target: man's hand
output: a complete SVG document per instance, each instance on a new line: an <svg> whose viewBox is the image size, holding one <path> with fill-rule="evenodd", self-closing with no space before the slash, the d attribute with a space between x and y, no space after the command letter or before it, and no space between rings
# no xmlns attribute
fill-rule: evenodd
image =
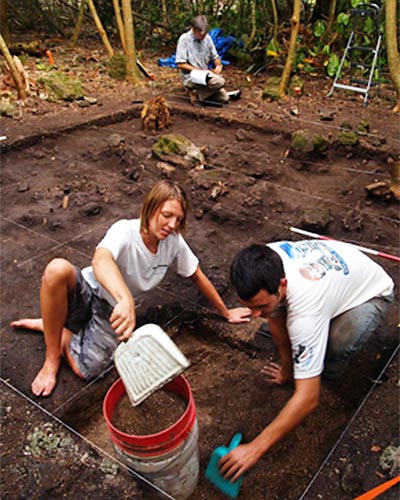
<svg viewBox="0 0 400 500"><path fill-rule="evenodd" d="M119 302L115 305L114 309L110 317L110 322L112 327L115 331L117 338L119 342L128 340L131 336L134 329L136 325L136 320L135 309L133 301L125 300Z"/></svg>
<svg viewBox="0 0 400 500"><path fill-rule="evenodd" d="M257 449L253 443L240 445L230 452L221 458L219 462L220 472L225 478L230 479L231 482L235 482L238 478L257 463L262 454L258 453Z"/></svg>
<svg viewBox="0 0 400 500"><path fill-rule="evenodd" d="M222 65L217 65L212 71L216 74L221 74L222 70Z"/></svg>
<svg viewBox="0 0 400 500"><path fill-rule="evenodd" d="M251 311L249 308L245 307L237 307L239 308L228 309L228 313L226 316L226 318L229 323L233 323L235 324L240 323L249 322L251 318Z"/></svg>
<svg viewBox="0 0 400 500"><path fill-rule="evenodd" d="M292 380L292 371L285 369L280 365L271 361L264 366L261 371L265 376L266 374L267 383L273 384L284 385Z"/></svg>

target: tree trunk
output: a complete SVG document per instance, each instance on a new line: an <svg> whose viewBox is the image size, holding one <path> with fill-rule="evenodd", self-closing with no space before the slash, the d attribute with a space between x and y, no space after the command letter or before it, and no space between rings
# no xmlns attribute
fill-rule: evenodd
<svg viewBox="0 0 400 500"><path fill-rule="evenodd" d="M301 0L294 0L293 13L291 19L291 33L289 47L285 65L278 88L278 92L281 98L283 98L286 92L286 89L289 81L295 55L298 34L300 21Z"/></svg>
<svg viewBox="0 0 400 500"><path fill-rule="evenodd" d="M166 0L162 0L161 2L162 10L162 19L163 23L167 24L167 9Z"/></svg>
<svg viewBox="0 0 400 500"><path fill-rule="evenodd" d="M17 90L19 99L25 99L27 96L26 90L20 73L17 68L11 55L5 42L3 38L0 33L0 49L3 54L11 73L11 75L15 83Z"/></svg>
<svg viewBox="0 0 400 500"><path fill-rule="evenodd" d="M96 26L99 32L101 38L103 42L106 49L107 53L110 58L114 55L114 52L109 41L105 30L97 13L93 0L87 0L89 8Z"/></svg>
<svg viewBox="0 0 400 500"><path fill-rule="evenodd" d="M390 74L395 88L397 99L397 103L393 111L398 113L400 110L400 62L397 41L396 18L396 10L397 12L396 0L386 0L385 5L385 12L386 28L385 32L386 36L386 47Z"/></svg>
<svg viewBox="0 0 400 500"><path fill-rule="evenodd" d="M277 46L278 36L278 13L277 9L276 2L275 0L271 0L271 5L273 13L274 24L273 33L273 38L275 47Z"/></svg>
<svg viewBox="0 0 400 500"><path fill-rule="evenodd" d="M256 0L251 0L251 6L250 4L251 10L251 20L252 30L248 40L246 44L245 48L249 48L251 45L255 37L256 33Z"/></svg>
<svg viewBox="0 0 400 500"><path fill-rule="evenodd" d="M329 14L327 26L325 31L323 35L323 40L326 40L330 34L335 20L336 6L337 1L336 0L332 0L330 1L329 10Z"/></svg>
<svg viewBox="0 0 400 500"><path fill-rule="evenodd" d="M118 30L122 48L125 54L127 53L126 42L126 37L124 24L122 19L120 6L119 1L120 0L113 0L113 5L117 23Z"/></svg>
<svg viewBox="0 0 400 500"><path fill-rule="evenodd" d="M7 14L7 4L6 0L0 0L0 31L3 37L4 42L7 44L10 40L8 23Z"/></svg>
<svg viewBox="0 0 400 500"><path fill-rule="evenodd" d="M136 61L135 39L134 36L134 26L131 7L131 0L122 0L122 8L124 24L125 28L126 58L126 79L131 82L135 84L139 82L140 76Z"/></svg>
<svg viewBox="0 0 400 500"><path fill-rule="evenodd" d="M75 26L73 35L71 39L71 45L72 47L76 47L78 38L83 24L84 17L84 13L86 6L86 4L87 0L81 0L77 21Z"/></svg>

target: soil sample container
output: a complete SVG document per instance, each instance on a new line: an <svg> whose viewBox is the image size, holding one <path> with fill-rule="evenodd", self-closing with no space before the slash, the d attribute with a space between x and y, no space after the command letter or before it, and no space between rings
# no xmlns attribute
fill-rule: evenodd
<svg viewBox="0 0 400 500"><path fill-rule="evenodd" d="M132 434L129 421L122 423L118 414L119 410L118 406L126 396L126 390L121 378L111 386L106 395L103 404L103 413L110 433L114 448L120 460L173 497L177 500L187 500L195 489L198 482L199 470L198 428L195 405L190 386L186 378L180 375L164 386L163 390L170 393L172 397L178 397L184 401L184 410L177 420L164 429L151 434L141 433L146 427L138 426L140 434ZM130 409L134 415L135 409L140 409L140 405ZM137 420L138 416L136 414L133 418ZM141 423L145 426L146 422Z"/></svg>

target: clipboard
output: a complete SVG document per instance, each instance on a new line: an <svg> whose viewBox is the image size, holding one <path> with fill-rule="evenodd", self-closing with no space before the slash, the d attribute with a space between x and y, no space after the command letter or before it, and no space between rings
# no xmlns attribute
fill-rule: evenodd
<svg viewBox="0 0 400 500"><path fill-rule="evenodd" d="M195 69L190 72L190 78L191 82L197 84L206 86L209 78L211 76L209 71L207 70L201 70Z"/></svg>

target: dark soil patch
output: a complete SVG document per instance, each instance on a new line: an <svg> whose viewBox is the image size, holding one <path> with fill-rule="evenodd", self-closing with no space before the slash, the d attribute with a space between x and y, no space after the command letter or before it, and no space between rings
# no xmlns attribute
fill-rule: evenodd
<svg viewBox="0 0 400 500"><path fill-rule="evenodd" d="M172 392L160 389L153 393L140 404L134 407L126 394L119 401L114 411L112 419L112 423L118 430L130 435L137 435L141 436L158 433L168 428L172 425L177 422L184 412L186 407L186 401L182 398Z"/></svg>
<svg viewBox="0 0 400 500"><path fill-rule="evenodd" d="M234 86L243 87L243 99L222 109L194 108L185 101L174 70L151 68L157 73L158 82L134 91L125 83L115 83L98 74L87 80L87 92L98 97L97 105L80 109L75 102L64 108L32 98L23 110L20 120L4 118L1 183L2 343L2 498L149 498L123 469L116 475L111 465L102 463L104 452L114 456L101 408L105 393L117 376L114 369L92 385L75 378L67 367L63 366L52 398L36 400L30 396L30 384L43 361L44 347L41 335L12 331L8 324L14 318L39 314L39 282L44 266L52 257L63 256L80 266L88 265L95 246L108 226L118 218L137 218L144 193L163 175L157 158L151 154L151 147L160 134L145 134L138 119L141 106L130 102L138 96L144 100L158 92L166 95L172 105L172 132L182 134L205 149L206 161L202 168L176 168L171 177L185 186L192 204L187 237L204 270L230 306L237 304L228 283L229 265L234 254L246 244L298 238L289 227L305 227L311 209L329 212L331 221L325 228L326 235L399 256L398 203L366 197L365 186L376 180L389 181L391 161L399 155L398 122L389 112L390 96L372 99L365 109L359 100L340 95L326 99L329 82L315 78L305 83L307 92L300 100L300 116L290 114L293 98L279 104L261 101L260 95L264 76L247 83L244 73L232 67L226 71ZM323 384L320 408L246 475L240 495L243 500L295 500L313 483L304 499L354 498L354 491L366 491L390 477L378 467L376 446L399 445L394 417L399 415L394 371L381 373L397 346L398 302L391 310L386 324L379 328L366 349L355 358L342 380L333 385ZM245 326L231 326L214 316L192 285L170 273L160 287L148 296L138 312L138 325L151 322L162 325L192 362L186 373L194 394L200 432L201 480L192 498L199 500L225 498L205 480L203 473L213 448L227 443L239 431L247 442L260 432L290 397L294 388L265 386L259 371L266 358L278 359L273 343L263 334L254 335L260 326L256 320ZM308 162L289 158L290 131L307 126L335 137L343 120L355 127L363 119L370 121L370 132L356 149L331 146L326 157ZM72 445L31 453L32 435L50 421L53 435L73 435ZM362 469L362 484L343 485L344 461ZM380 382L350 430L341 434L378 377ZM399 284L398 263L381 258L379 262ZM124 151L110 149L109 137L116 133L124 137ZM334 122L326 123L319 119L319 110L334 111ZM318 471L331 449L333 454L325 469ZM325 479L312 482L316 475Z"/></svg>

